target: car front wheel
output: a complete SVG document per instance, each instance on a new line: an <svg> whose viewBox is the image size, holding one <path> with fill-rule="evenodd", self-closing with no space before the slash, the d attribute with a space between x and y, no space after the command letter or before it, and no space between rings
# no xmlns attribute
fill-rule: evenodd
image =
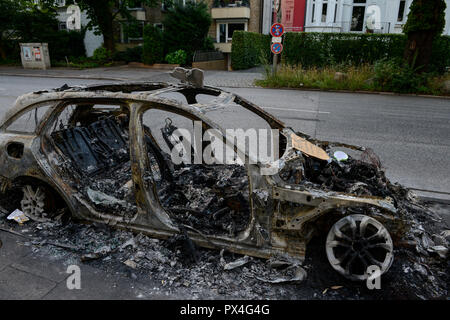
<svg viewBox="0 0 450 320"><path fill-rule="evenodd" d="M393 261L393 243L390 235L386 228L378 221L368 216L360 214L356 214L346 216L335 223L329 232L326 241L326 251L327 257L332 267L342 275L352 280L366 280L372 271L368 270L379 270L381 275L389 269Z"/></svg>

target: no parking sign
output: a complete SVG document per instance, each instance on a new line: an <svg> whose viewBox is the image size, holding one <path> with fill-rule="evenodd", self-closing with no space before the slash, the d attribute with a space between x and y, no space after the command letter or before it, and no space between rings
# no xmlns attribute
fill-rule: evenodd
<svg viewBox="0 0 450 320"><path fill-rule="evenodd" d="M270 32L273 37L281 37L284 33L284 26L280 23L274 23L271 27Z"/></svg>
<svg viewBox="0 0 450 320"><path fill-rule="evenodd" d="M283 49L283 45L280 43L274 43L271 45L271 49L272 53L276 54L280 54L281 53Z"/></svg>

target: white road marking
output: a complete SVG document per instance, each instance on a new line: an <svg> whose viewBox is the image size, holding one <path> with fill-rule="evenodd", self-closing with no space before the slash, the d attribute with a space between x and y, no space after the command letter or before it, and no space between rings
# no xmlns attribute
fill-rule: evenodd
<svg viewBox="0 0 450 320"><path fill-rule="evenodd" d="M289 111L302 112L315 113L326 114L330 114L330 112L318 111L311 110L299 109L282 108L270 107L261 107L264 109L270 109L274 110Z"/></svg>

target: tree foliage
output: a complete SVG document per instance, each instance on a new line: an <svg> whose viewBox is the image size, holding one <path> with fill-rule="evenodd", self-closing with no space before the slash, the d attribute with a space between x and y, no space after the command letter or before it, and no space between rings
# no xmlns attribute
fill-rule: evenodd
<svg viewBox="0 0 450 320"><path fill-rule="evenodd" d="M22 38L28 41L35 39L39 33L44 33L43 34L57 30L57 25L56 12L52 6L53 1L41 1L40 3L30 0L0 0L0 38L4 40Z"/></svg>
<svg viewBox="0 0 450 320"><path fill-rule="evenodd" d="M162 62L164 53L163 50L162 33L160 29L152 25L147 25L144 29L143 56L142 54L142 58L144 63L150 65L156 63Z"/></svg>
<svg viewBox="0 0 450 320"><path fill-rule="evenodd" d="M445 26L445 14L446 4L444 0L414 0L410 7L410 11L408 15L408 19L403 31L407 35L408 40L404 50L404 59L407 64L419 72L424 72L428 71L432 56L433 44L442 32Z"/></svg>
<svg viewBox="0 0 450 320"><path fill-rule="evenodd" d="M414 32L423 31L427 31L432 33L435 35L439 35L443 32L445 25L445 14L446 4L444 0L414 0L410 6L410 10L407 21L402 31L407 35Z"/></svg>
<svg viewBox="0 0 450 320"><path fill-rule="evenodd" d="M66 4L72 4L76 2L80 9L85 11L90 20L86 27L99 35L103 35L104 39L104 46L111 51L115 51L114 40L114 21L124 21L132 22L136 20L131 14L128 8L132 8L136 7L137 3L151 7L155 6L158 2L158 0L144 0L140 1L134 0L123 0L119 1L113 0L68 0Z"/></svg>
<svg viewBox="0 0 450 320"><path fill-rule="evenodd" d="M168 53L174 52L180 49L184 50L187 54L187 63L191 62L193 54L197 50L209 49L208 34L209 28L212 22L207 5L203 2L196 3L192 2L187 2L185 6L178 4L173 5L168 11L164 20L164 40L165 52Z"/></svg>

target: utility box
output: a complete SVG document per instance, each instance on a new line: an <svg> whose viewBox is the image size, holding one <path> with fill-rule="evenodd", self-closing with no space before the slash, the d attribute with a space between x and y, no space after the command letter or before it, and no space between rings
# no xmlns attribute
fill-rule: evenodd
<svg viewBox="0 0 450 320"><path fill-rule="evenodd" d="M50 57L47 43L20 43L21 54L21 58L22 64L25 69L46 69L51 67L50 61Z"/></svg>

